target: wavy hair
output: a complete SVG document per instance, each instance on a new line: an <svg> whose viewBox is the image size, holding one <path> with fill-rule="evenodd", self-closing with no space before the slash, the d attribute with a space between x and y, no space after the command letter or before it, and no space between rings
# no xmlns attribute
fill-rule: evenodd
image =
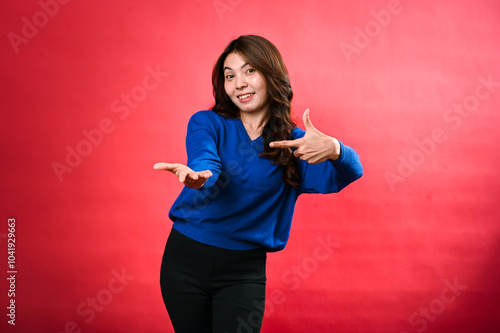
<svg viewBox="0 0 500 333"><path fill-rule="evenodd" d="M300 182L297 160L290 149L274 148L269 147L270 141L293 140L291 132L296 126L291 119L291 102L293 95L287 70L281 55L276 47L269 41L262 37L254 35L244 35L230 42L218 59L213 69L212 76L213 93L215 101L212 110L223 116L231 118L239 118L239 111L225 91L224 84L224 62L227 56L232 53L237 53L264 77L269 96L268 103L269 120L263 129L262 134L264 141L264 152L259 155L283 167L283 179L286 185L298 186Z"/></svg>

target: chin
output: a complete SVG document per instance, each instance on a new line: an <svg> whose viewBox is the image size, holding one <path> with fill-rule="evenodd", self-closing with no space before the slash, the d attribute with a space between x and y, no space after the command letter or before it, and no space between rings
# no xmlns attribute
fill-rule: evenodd
<svg viewBox="0 0 500 333"><path fill-rule="evenodd" d="M254 107L254 106L245 105L240 108L240 111L249 113L254 112L262 111L265 108L261 106Z"/></svg>

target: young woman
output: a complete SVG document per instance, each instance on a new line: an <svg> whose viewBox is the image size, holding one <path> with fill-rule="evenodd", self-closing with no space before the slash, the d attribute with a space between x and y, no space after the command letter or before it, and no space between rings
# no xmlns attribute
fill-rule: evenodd
<svg viewBox="0 0 500 333"><path fill-rule="evenodd" d="M188 158L187 165L176 163L156 163L154 169L172 171L185 186L170 210L169 216L174 223L163 256L160 281L163 298L175 331L189 333L213 332L217 333L260 332L264 311L266 276L265 269L267 252L278 251L284 248L288 239L295 202L301 193L330 193L339 191L362 175L362 166L356 152L336 139L319 132L311 123L307 109L303 116L305 131L297 128L291 119L291 101L293 96L286 68L279 52L273 44L259 36L245 35L231 42L220 56L213 69L212 80L215 103L211 110L197 112L191 118L188 125L186 144Z"/></svg>

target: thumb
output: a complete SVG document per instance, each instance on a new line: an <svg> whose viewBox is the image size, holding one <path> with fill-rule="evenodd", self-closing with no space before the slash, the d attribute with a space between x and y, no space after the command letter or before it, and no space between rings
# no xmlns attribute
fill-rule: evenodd
<svg viewBox="0 0 500 333"><path fill-rule="evenodd" d="M303 115L303 121L305 129L305 131L314 130L315 128L310 119L309 114L309 109L306 109Z"/></svg>

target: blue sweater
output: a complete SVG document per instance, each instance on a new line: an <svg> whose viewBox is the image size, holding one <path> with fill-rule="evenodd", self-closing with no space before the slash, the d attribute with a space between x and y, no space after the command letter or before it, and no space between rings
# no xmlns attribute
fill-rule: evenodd
<svg viewBox="0 0 500 333"><path fill-rule="evenodd" d="M213 174L201 189L184 188L170 210L169 216L174 223L173 227L183 234L199 242L227 249L242 250L264 247L267 251L277 251L284 248L288 240L295 203L301 193L330 193L339 191L362 175L362 167L359 157L353 149L341 143L341 156L335 161L330 160L316 164L310 164L298 159L301 182L299 187L293 187L285 185L282 178L282 167L266 159L258 156L264 149L264 141L261 136L254 140L250 139L240 119L231 119L223 117L212 111L201 111L194 114L189 121L186 142L188 161L187 165L195 171L210 170ZM293 138L302 138L306 132L297 128L292 131Z"/></svg>

